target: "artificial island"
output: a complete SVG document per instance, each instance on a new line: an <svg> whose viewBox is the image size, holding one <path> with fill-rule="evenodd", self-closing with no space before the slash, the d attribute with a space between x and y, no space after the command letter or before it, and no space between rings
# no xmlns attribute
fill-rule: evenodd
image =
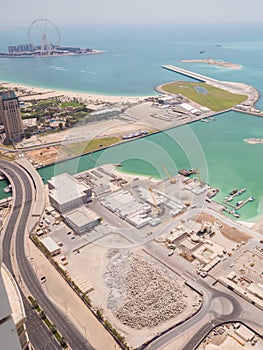
<svg viewBox="0 0 263 350"><path fill-rule="evenodd" d="M3 127L1 139L10 145L2 145L0 166L3 177L7 177L12 189L12 199L2 200L1 218L7 220L3 230L4 263L31 304L36 319L53 333L61 346L82 349L204 349L249 349L253 346L262 348L262 325L261 318L263 306L262 269L262 233L250 229L233 220L236 210L227 202L246 195L245 189L230 189L224 205L213 201L219 191L204 181L201 169L180 169L179 174L171 173L163 163L164 178L157 180L118 172L122 163L105 165L94 163L94 168L72 175L65 172L49 178L45 185L36 169L42 168L46 165L88 153L92 160L92 152L163 130L198 121L213 122L216 114L234 109L262 117L263 113L253 107L259 96L253 87L238 83L223 82L173 66L163 66L163 68L194 78L196 82L172 82L156 88L162 94L145 98L95 98L88 94L79 96L59 91L36 90L25 87L14 87L18 97L8 91L10 84L2 84L1 101L4 108L0 109ZM19 130L15 131L16 123L9 124L8 107L22 112L11 116L20 121ZM38 344L29 326L28 331L36 350ZM240 202L241 207L250 203L250 196ZM229 217L222 215L227 205L229 209ZM10 259L13 253L17 257L12 264ZM39 324L38 333L44 332ZM11 245L11 236L16 241ZM69 319L75 322L64 322Z"/></svg>
<svg viewBox="0 0 263 350"><path fill-rule="evenodd" d="M95 54L103 52L89 48L85 48L70 46L61 45L61 36L58 27L52 22L48 19L40 18L33 21L30 25L28 29L28 43L24 44L12 45L8 46L8 52L0 52L0 57L7 58L32 57L60 56L75 55L80 55Z"/></svg>

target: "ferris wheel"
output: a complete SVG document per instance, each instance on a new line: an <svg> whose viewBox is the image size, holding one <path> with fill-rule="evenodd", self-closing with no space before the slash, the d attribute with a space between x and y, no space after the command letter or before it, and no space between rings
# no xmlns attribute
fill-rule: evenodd
<svg viewBox="0 0 263 350"><path fill-rule="evenodd" d="M51 54L52 51L57 48L60 44L60 33L58 27L54 23L47 19L43 18L40 18L33 21L30 25L28 29L28 35L29 43L34 45L35 50L40 50L41 55Z"/></svg>

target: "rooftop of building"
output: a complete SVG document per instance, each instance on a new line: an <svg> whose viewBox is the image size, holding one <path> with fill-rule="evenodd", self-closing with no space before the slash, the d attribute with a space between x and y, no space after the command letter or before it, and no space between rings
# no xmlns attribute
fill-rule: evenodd
<svg viewBox="0 0 263 350"><path fill-rule="evenodd" d="M80 183L72 176L66 173L53 177L48 182L53 188L50 192L50 194L54 200L61 204L66 203L75 199L82 197L86 191L90 189L90 187L81 183Z"/></svg>
<svg viewBox="0 0 263 350"><path fill-rule="evenodd" d="M91 222L99 219L99 216L91 210L88 208L83 206L71 211L65 215L66 218L79 227L81 227Z"/></svg>
<svg viewBox="0 0 263 350"><path fill-rule="evenodd" d="M16 98L15 92L11 90L0 90L0 97L1 97L3 101L12 99Z"/></svg>
<svg viewBox="0 0 263 350"><path fill-rule="evenodd" d="M57 251L59 249L60 249L59 245L50 237L46 237L41 240L41 242L50 253Z"/></svg>
<svg viewBox="0 0 263 350"><path fill-rule="evenodd" d="M16 324L21 321L21 319L25 318L25 313L23 304L19 290L17 285L14 279L10 273L4 265L2 265L2 269L1 270L3 279L8 296L10 302L12 315L15 324Z"/></svg>

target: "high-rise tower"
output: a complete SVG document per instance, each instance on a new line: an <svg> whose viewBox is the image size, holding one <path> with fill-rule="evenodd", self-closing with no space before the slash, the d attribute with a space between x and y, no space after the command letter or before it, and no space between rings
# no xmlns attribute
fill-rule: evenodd
<svg viewBox="0 0 263 350"><path fill-rule="evenodd" d="M6 138L5 139L5 143L9 143L21 141L24 136L24 130L23 125L18 99L13 91L9 90L0 90L0 123L2 123L4 127L5 131Z"/></svg>

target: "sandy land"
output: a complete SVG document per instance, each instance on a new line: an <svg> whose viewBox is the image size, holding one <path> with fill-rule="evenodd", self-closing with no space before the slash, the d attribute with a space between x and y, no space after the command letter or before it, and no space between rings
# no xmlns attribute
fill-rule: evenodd
<svg viewBox="0 0 263 350"><path fill-rule="evenodd" d="M181 60L181 62L189 62L204 63L218 66L231 69L240 69L242 66L238 64L228 62L220 61L213 59L192 59L190 60Z"/></svg>
<svg viewBox="0 0 263 350"><path fill-rule="evenodd" d="M66 314L67 319L71 320L72 322L82 334L90 343L95 349L104 349L113 350L120 349L111 336L104 328L97 319L83 303L76 293L71 289L55 269L32 242L31 240L28 240L27 245L27 251L32 265L38 277L45 275L47 279L45 283L42 286L46 294L55 304L60 310Z"/></svg>
<svg viewBox="0 0 263 350"><path fill-rule="evenodd" d="M73 279L79 276L85 276L88 280L93 285L94 289L89 295L92 301L92 304L102 309L106 319L108 319L120 333L124 335L128 343L133 347L137 347L155 334L171 326L185 318L194 311L193 304L198 304L199 296L192 290L185 286L183 289L188 297L188 301L187 306L183 312L175 317L152 328L134 329L124 324L114 315L113 310L108 307L110 302L109 297L109 287L105 282L105 273L110 260L109 253L112 249L107 247L111 247L113 242L116 247L116 241L121 247L123 244L125 239L119 235L114 234L110 234L101 239L94 244L83 247L80 254L68 256L69 264L67 268ZM140 248L135 248L131 253L138 254L143 257L147 256L142 252ZM179 277L175 275L177 282L182 283ZM120 253L123 248L116 248ZM92 266L92 269L87 268L87 266Z"/></svg>
<svg viewBox="0 0 263 350"><path fill-rule="evenodd" d="M75 98L83 100L92 101L115 103L119 102L128 103L135 103L143 100L150 96L123 96L103 95L95 94L87 92L88 93L74 91L60 90L57 89L55 90L43 88L28 86L27 85L8 82L2 82L0 85L4 88L13 89L17 89L21 92L16 94L19 95L31 94L20 98L25 101L33 98L37 99L41 99L52 98L59 96L63 96L67 97L71 99Z"/></svg>
<svg viewBox="0 0 263 350"><path fill-rule="evenodd" d="M263 144L263 139L261 138L251 138L249 139L244 139L244 142L251 144Z"/></svg>

